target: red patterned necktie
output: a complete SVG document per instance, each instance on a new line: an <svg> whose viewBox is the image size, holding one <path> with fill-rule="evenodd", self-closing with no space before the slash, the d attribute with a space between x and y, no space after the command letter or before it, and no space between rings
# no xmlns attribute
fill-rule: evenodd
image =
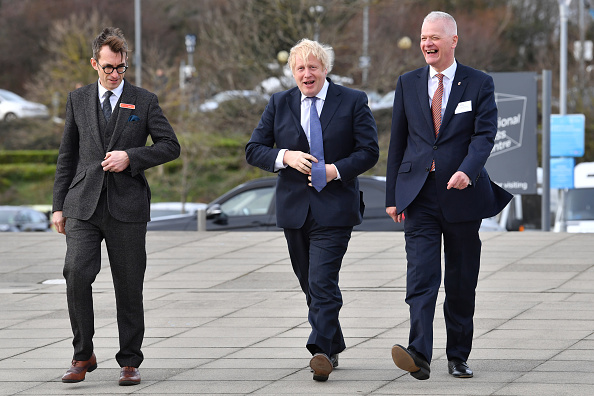
<svg viewBox="0 0 594 396"><path fill-rule="evenodd" d="M434 128L435 137L437 138L441 124L441 119L442 101L444 88L443 85L443 79L444 75L439 72L436 76L439 81L438 86L433 96L431 106ZM435 171L435 163L434 160L431 167L431 171Z"/></svg>

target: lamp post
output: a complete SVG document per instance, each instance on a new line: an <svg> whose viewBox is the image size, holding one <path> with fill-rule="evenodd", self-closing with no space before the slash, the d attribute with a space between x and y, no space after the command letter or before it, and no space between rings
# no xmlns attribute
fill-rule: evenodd
<svg viewBox="0 0 594 396"><path fill-rule="evenodd" d="M319 41L320 25L321 16L325 10L323 6L319 5L315 5L317 6L312 6L308 9L310 14L314 19L314 41Z"/></svg>
<svg viewBox="0 0 594 396"><path fill-rule="evenodd" d="M135 0L135 54L134 56L136 69L135 78L135 82L138 87L142 87L142 69L141 46L141 0Z"/></svg>
<svg viewBox="0 0 594 396"><path fill-rule="evenodd" d="M403 37L399 39L397 45L399 49L406 50L410 49L412 45L412 43L411 39L407 36L403 36Z"/></svg>
<svg viewBox="0 0 594 396"><path fill-rule="evenodd" d="M277 56L277 60L281 66L281 67L285 65L286 64L288 60L289 54L287 51L283 50L282 50L278 52Z"/></svg>
<svg viewBox="0 0 594 396"><path fill-rule="evenodd" d="M560 89L559 108L559 112L561 115L565 115L567 111L566 97L567 85L567 19L568 7L572 0L559 0L560 20Z"/></svg>
<svg viewBox="0 0 594 396"><path fill-rule="evenodd" d="M362 55L359 60L360 66L362 69L362 86L365 87L367 86L368 74L371 61L368 53L369 31L369 1L365 0L365 6L363 10L363 32Z"/></svg>
<svg viewBox="0 0 594 396"><path fill-rule="evenodd" d="M398 71L398 74L400 74L407 69L409 52L410 47L411 49L412 43L411 39L407 36L403 36L398 40L397 45L397 47L405 54L401 56L401 58L400 67Z"/></svg>

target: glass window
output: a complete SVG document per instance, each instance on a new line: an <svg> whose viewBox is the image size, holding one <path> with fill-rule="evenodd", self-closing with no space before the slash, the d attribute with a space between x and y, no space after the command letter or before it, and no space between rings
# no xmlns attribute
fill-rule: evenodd
<svg viewBox="0 0 594 396"><path fill-rule="evenodd" d="M566 200L567 220L594 220L594 188L580 188L568 190L566 194Z"/></svg>
<svg viewBox="0 0 594 396"><path fill-rule="evenodd" d="M268 213L272 199L274 195L275 187L266 187L242 192L234 196L225 202L221 204L221 211L230 217L243 216L264 215Z"/></svg>

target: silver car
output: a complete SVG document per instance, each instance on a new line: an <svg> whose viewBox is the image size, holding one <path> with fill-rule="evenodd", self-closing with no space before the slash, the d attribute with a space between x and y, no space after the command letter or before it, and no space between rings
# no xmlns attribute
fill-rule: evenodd
<svg viewBox="0 0 594 396"><path fill-rule="evenodd" d="M29 101L18 95L10 91L0 89L0 120L9 121L19 118L49 118L49 111L46 105Z"/></svg>
<svg viewBox="0 0 594 396"><path fill-rule="evenodd" d="M0 206L0 232L20 232L41 231L43 232L50 231L50 223L48 218L45 214L30 208L22 206Z"/></svg>

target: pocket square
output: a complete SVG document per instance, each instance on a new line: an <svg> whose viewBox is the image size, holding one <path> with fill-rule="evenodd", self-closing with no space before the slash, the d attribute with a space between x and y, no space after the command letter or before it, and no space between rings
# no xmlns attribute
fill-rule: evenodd
<svg viewBox="0 0 594 396"><path fill-rule="evenodd" d="M135 115L131 115L128 119L128 123L129 122L139 121L140 119L139 117Z"/></svg>
<svg viewBox="0 0 594 396"><path fill-rule="evenodd" d="M472 109L472 105L470 99L469 101L461 102L459 102L455 110L455 114L457 114L471 111Z"/></svg>

